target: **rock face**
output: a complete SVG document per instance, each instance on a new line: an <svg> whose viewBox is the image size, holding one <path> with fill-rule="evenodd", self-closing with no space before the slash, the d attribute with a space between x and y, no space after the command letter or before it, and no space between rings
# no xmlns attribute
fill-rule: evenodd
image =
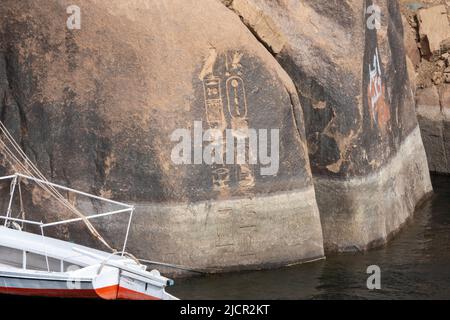
<svg viewBox="0 0 450 320"><path fill-rule="evenodd" d="M349 0L336 7L331 1L304 0L290 1L234 0L229 6L272 52L294 81L298 91L304 111L309 152L323 229L325 249L329 251L361 250L383 242L402 225L413 212L415 206L431 189L426 158L414 112L414 97L409 83L404 51L402 22L397 1L371 1ZM377 8L381 9L381 20L377 23Z"/></svg>
<svg viewBox="0 0 450 320"><path fill-rule="evenodd" d="M431 189L426 159L414 110L414 101L406 67L402 26L397 1L346 0L339 6L324 0L203 0L200 6L196 0L77 0L81 15L79 27L67 10L72 1L3 0L0 9L0 114L3 121L31 157L51 180L111 198L134 203L137 209L130 237L129 251L140 257L212 271L283 265L322 258L325 248L330 251L362 250L383 242L402 225L412 213L415 206ZM232 128L231 139L245 137L252 132L259 133L257 151L244 145L245 159L238 160L235 151L226 153L236 164L208 164L202 156L211 144L194 141L209 128L209 138L218 145L229 137L218 135ZM97 226L116 247L123 238L123 220L102 219ZM40 207L31 213L41 218L50 201L29 185L28 206ZM105 208L78 197L70 198L88 212L99 212ZM93 239L79 239L77 227L69 227L52 232L86 242ZM191 137L187 148L179 149L183 133ZM373 19L378 7L382 10L381 21ZM64 217L66 213L58 211L51 218ZM270 139L266 145L261 139L264 135ZM259 161L251 162L257 153Z"/></svg>
<svg viewBox="0 0 450 320"><path fill-rule="evenodd" d="M438 88L434 86L417 91L417 113L420 124L421 131L428 159L430 171L441 174L450 174L450 85L446 84Z"/></svg>
<svg viewBox="0 0 450 320"><path fill-rule="evenodd" d="M289 264L323 257L323 240L306 145L303 114L293 82L270 54L232 12L217 0L203 0L201 7L195 0L145 0L121 1L77 0L81 13L80 30L67 27L69 1L3 0L0 9L1 34L0 65L0 107L2 119L33 160L50 180L114 199L134 203L137 209L130 236L129 251L140 257L214 271ZM279 165L274 175L262 174L267 165L242 163L235 165L175 164L172 157L177 142L170 138L177 129L188 130L192 135L196 120L205 129L245 131L255 129L279 130ZM125 225L108 218L97 225L107 239L117 245L123 239L118 230ZM73 198L87 212L100 210L91 203L79 198ZM27 203L37 206L48 200L35 196L37 191L33 189L34 195ZM64 229L65 236L77 237L76 230Z"/></svg>
<svg viewBox="0 0 450 320"><path fill-rule="evenodd" d="M450 135L449 128L450 84L450 36L449 32L450 2L441 5L439 1L430 1L436 5L416 11L404 7L405 12L409 19L409 23L405 23L405 34L418 34L420 38L416 40L421 48L422 58L417 66L417 81L418 89L416 93L417 113L429 165L430 171L440 174L450 174L449 160L450 154L450 144L448 143ZM417 54L414 50L407 50L407 55L414 61ZM407 45L410 49L414 47L413 41L409 40Z"/></svg>
<svg viewBox="0 0 450 320"><path fill-rule="evenodd" d="M420 9L418 13L419 29L421 44L424 51L425 55L435 53L440 51L442 42L450 37L450 27L447 15L447 11L446 7L443 3L442 5L434 6L428 8Z"/></svg>
<svg viewBox="0 0 450 320"><path fill-rule="evenodd" d="M417 84L416 68L420 65L421 60L420 51L418 47L418 41L415 28L414 30L410 25L410 22L402 15L402 21L404 33L404 42L406 57L406 61L409 81L415 95L416 92Z"/></svg>

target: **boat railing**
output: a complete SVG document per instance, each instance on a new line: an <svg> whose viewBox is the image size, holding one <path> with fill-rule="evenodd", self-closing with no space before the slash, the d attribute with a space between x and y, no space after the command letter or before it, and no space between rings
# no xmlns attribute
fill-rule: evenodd
<svg viewBox="0 0 450 320"><path fill-rule="evenodd" d="M44 248L45 246L45 242L44 229L49 227L77 222L87 219L89 220L124 213L129 213L128 222L124 241L121 252L118 252L123 256L125 255L132 218L135 207L131 205L98 196L60 185L19 173L15 173L14 175L0 177L0 181L7 180L11 180L10 197L7 211L5 216L0 216L0 220L4 220L4 226L8 226L8 222L18 222L24 224L36 225L40 227L42 238L44 242ZM12 207L15 190L20 178L51 186L63 190L84 196L88 198L94 199L112 204L122 207L122 209L95 214L87 215L83 218L79 217L80 218L67 219L59 221L44 223L41 221L35 221L23 218L16 218L12 217ZM46 259L48 259L47 252L45 254Z"/></svg>

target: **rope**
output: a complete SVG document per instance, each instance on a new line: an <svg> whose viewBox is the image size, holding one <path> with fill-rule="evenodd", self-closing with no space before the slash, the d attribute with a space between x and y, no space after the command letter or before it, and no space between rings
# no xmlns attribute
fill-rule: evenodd
<svg viewBox="0 0 450 320"><path fill-rule="evenodd" d="M26 165L30 166L33 172L28 171L33 178L35 173L41 180L47 181L44 175L34 165L16 142L9 132L0 120L0 129L2 132L4 134L15 150L24 161ZM67 207L76 213L81 214L78 210L71 205L54 187L49 185L47 189L51 190L61 201L65 203L66 207ZM21 164L21 161L15 157L13 152L9 150L8 146L2 141L4 145L10 152L13 155L16 162Z"/></svg>
<svg viewBox="0 0 450 320"><path fill-rule="evenodd" d="M45 177L33 163L24 152L14 139L1 121L0 122L0 131L9 143L13 147L14 151L10 149L3 139L0 139L0 148L7 155L6 159L10 162L13 168L19 167L19 171L34 178L38 178L46 182L49 182ZM61 204L81 219L85 224L92 235L113 252L117 252L118 251L111 247L84 215L73 205L53 186L44 184L38 181L35 181L38 185L57 200ZM20 206L23 206L22 201Z"/></svg>
<svg viewBox="0 0 450 320"><path fill-rule="evenodd" d="M207 272L199 270L193 269L192 268L178 265L165 263L147 260L143 259L139 259L140 262L150 265L155 265L162 266L174 269L177 269L190 272L203 274L207 274Z"/></svg>

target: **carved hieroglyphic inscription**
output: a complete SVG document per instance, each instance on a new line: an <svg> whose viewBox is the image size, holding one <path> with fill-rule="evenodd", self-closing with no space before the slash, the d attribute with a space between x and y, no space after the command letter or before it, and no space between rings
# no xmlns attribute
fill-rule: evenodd
<svg viewBox="0 0 450 320"><path fill-rule="evenodd" d="M215 49L211 48L200 75L203 85L204 91L206 120L210 129L218 129L226 137L225 129L232 129L234 141L241 141L248 138L248 104L242 63L243 54L239 52L227 53L223 54L220 60ZM254 256L253 243L253 238L256 228L256 210L252 205L248 205L239 210L239 217L233 208L225 208L217 209L216 214L217 235L216 247L233 247L241 257L250 257ZM236 165L212 164L212 179L213 189L218 192L224 198L230 198L232 180L237 182L237 186L241 194L251 194L251 189L256 185L253 170L247 161L240 162L236 161ZM245 154L250 157L249 143L245 143ZM237 160L237 148L233 148L233 157ZM224 148L224 157L231 156L226 154L227 150ZM225 65L219 64L218 60ZM227 141L223 141L224 146Z"/></svg>
<svg viewBox="0 0 450 320"><path fill-rule="evenodd" d="M220 78L219 78L212 75L204 80L205 98L205 102L207 118L207 121L211 127L219 128L223 126L225 122L223 111L223 103L222 99Z"/></svg>
<svg viewBox="0 0 450 320"><path fill-rule="evenodd" d="M243 79L238 76L232 76L227 79L226 85L228 105L228 110L232 118L237 118L246 119L247 115L247 103L246 98L245 87Z"/></svg>
<svg viewBox="0 0 450 320"><path fill-rule="evenodd" d="M253 235L257 229L256 222L257 216L256 211L254 205L248 204L245 207L245 213L240 217L239 226L239 235L240 233L239 240L240 240L239 247L239 253L241 257L250 257L255 255L253 243Z"/></svg>
<svg viewBox="0 0 450 320"><path fill-rule="evenodd" d="M233 233L233 212L232 208L225 208L217 210L217 218L216 222L217 228L217 232L216 247L225 247L234 245Z"/></svg>
<svg viewBox="0 0 450 320"><path fill-rule="evenodd" d="M200 78L203 82L205 102L205 108L206 118L210 129L217 129L221 131L224 138L226 135L224 131L228 128L233 129L233 138L237 141L248 138L248 105L244 80L242 77L243 73L241 61L243 54L238 52L224 54L225 70L222 75L216 75L215 67L218 63L218 55L215 49L211 48L202 70L200 74ZM238 182L239 190L246 195L255 186L255 180L252 168L245 160L232 167L221 164L212 164L212 179L213 189L225 198L230 195L230 191L231 175ZM226 111L224 104L222 93L222 86L223 84L226 92ZM245 143L245 154L249 155L249 144ZM224 154L226 157L225 139L223 142ZM236 148L233 148L234 152L233 158L237 158ZM224 115L227 111L227 117Z"/></svg>
<svg viewBox="0 0 450 320"><path fill-rule="evenodd" d="M217 54L215 49L211 47L209 56L206 61L200 75L200 78L203 82L207 123L211 129L216 129L222 132L227 128L227 125L223 110L224 106L222 96L221 79L214 75L214 68L217 58ZM212 165L212 179L213 189L225 197L229 196L230 182L230 170L225 165L216 163ZM224 140L222 144L226 144Z"/></svg>
<svg viewBox="0 0 450 320"><path fill-rule="evenodd" d="M248 134L248 107L244 81L242 78L242 70L241 60L243 56L241 53L235 52L232 57L231 67L228 63L226 63L227 67L226 76L228 77L226 81L227 101L229 115L231 119L231 126L236 139L244 139ZM239 182L239 188L245 193L249 192L255 185L255 181L252 169L245 161L237 167L236 177ZM245 154L249 155L249 148L247 143L245 146L246 150ZM226 55L226 61L228 61L228 55Z"/></svg>
<svg viewBox="0 0 450 320"><path fill-rule="evenodd" d="M217 209L217 217L215 221L217 228L217 237L215 246L218 248L229 247L233 247L239 256L248 258L255 255L253 240L254 242L254 235L257 228L256 221L257 223L257 215L255 207L251 204L246 204L240 211L239 217L233 209L229 207Z"/></svg>

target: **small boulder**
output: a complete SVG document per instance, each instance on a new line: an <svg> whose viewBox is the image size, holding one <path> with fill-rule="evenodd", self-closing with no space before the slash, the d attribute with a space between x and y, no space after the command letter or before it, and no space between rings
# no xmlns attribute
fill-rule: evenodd
<svg viewBox="0 0 450 320"><path fill-rule="evenodd" d="M432 78L432 82L436 85L438 85L442 83L444 79L444 76L442 72L438 71L436 71L435 73L434 71Z"/></svg>
<svg viewBox="0 0 450 320"><path fill-rule="evenodd" d="M419 28L420 38L423 50L422 53L424 56L437 52L441 49L441 43L446 39L450 38L450 27L447 15L446 5L439 5L424 9L420 9L418 13Z"/></svg>
<svg viewBox="0 0 450 320"><path fill-rule="evenodd" d="M442 69L445 68L446 64L447 63L443 60L438 60L436 63L437 66Z"/></svg>

